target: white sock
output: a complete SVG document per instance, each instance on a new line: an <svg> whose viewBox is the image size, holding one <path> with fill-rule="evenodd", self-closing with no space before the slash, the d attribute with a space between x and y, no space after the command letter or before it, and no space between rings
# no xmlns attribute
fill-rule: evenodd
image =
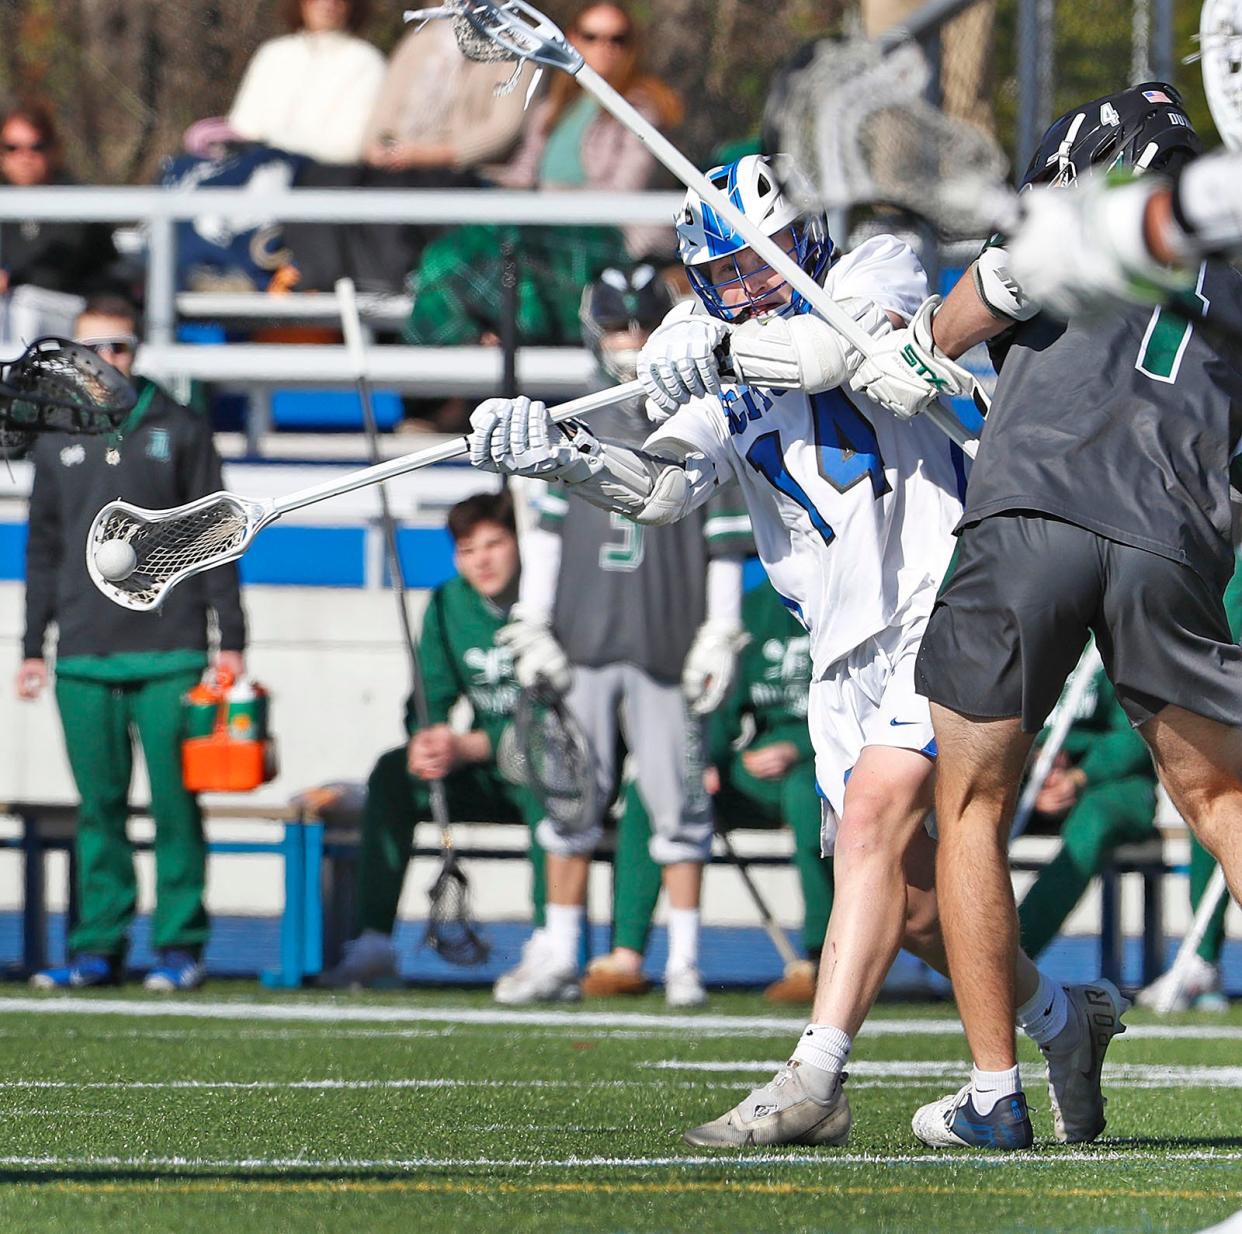
<svg viewBox="0 0 1242 1234"><path fill-rule="evenodd" d="M1062 985L1051 980L1041 971L1039 986L1030 1000L1017 1009L1016 1018L1018 1026L1039 1046L1046 1046L1064 1031L1069 1019L1069 1003Z"/></svg>
<svg viewBox="0 0 1242 1234"><path fill-rule="evenodd" d="M698 968L698 950L701 914L699 909L682 909L669 907L667 914L668 952L667 968L671 970L686 968Z"/></svg>
<svg viewBox="0 0 1242 1234"><path fill-rule="evenodd" d="M546 918L545 935L549 944L549 949L558 966L577 969L579 965L581 938L585 911L582 906L550 904L546 905Z"/></svg>
<svg viewBox="0 0 1242 1234"><path fill-rule="evenodd" d="M998 1072L986 1072L972 1067L971 1078L971 1099L977 1114L988 1115L1000 1099L1022 1090L1018 1067L1016 1065L1010 1069Z"/></svg>
<svg viewBox="0 0 1242 1234"><path fill-rule="evenodd" d="M803 1068L801 1078L808 1091L817 1100L827 1100L836 1082L836 1077L844 1068L848 1060L852 1045L851 1037L833 1026L810 1024L803 1032L792 1056Z"/></svg>

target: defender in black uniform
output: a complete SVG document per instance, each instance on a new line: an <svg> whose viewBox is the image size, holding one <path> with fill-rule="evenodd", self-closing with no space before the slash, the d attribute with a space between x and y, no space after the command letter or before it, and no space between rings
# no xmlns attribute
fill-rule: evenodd
<svg viewBox="0 0 1242 1234"><path fill-rule="evenodd" d="M930 700L939 752L936 808L940 834L937 874L943 925L955 992L975 1063L972 1085L916 1114L915 1133L932 1145L1004 1143L985 1126L1019 1089L1013 1043L1016 916L1007 862L1008 826L1028 749L1091 633L1127 714L1149 745L1172 800L1226 869L1235 897L1242 888L1242 654L1232 639L1221 599L1232 569L1228 468L1242 431L1242 370L1210 347L1190 322L1159 309L1124 308L1108 317L1062 323L1035 311L1005 274L1002 250L976 263L934 315L929 359L954 357L980 339L994 339L1000 378L969 485L958 550L920 649L915 682ZM1155 82L1075 108L1051 127L1023 183L1070 183L1091 164L1147 172L1175 169L1202 149L1172 86ZM1242 277L1223 265L1202 269L1197 290L1203 314L1242 327ZM1125 1002L1101 990L1086 1013L1095 1030L1075 1066L1096 1076ZM1098 1111L1057 1111L1059 1132L1063 1121L1103 1129L1102 1102Z"/></svg>

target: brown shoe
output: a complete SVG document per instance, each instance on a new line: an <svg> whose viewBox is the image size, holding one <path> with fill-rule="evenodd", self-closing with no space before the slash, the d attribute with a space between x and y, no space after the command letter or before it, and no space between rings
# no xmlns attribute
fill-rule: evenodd
<svg viewBox="0 0 1242 1234"><path fill-rule="evenodd" d="M763 995L766 1000L777 1003L790 1004L804 1004L813 1002L816 990L817 970L808 959L787 965L784 976L766 988Z"/></svg>
<svg viewBox="0 0 1242 1234"><path fill-rule="evenodd" d="M650 983L640 972L621 965L610 955L604 955L591 961L581 983L582 994L587 997L611 997L643 994L649 991Z"/></svg>

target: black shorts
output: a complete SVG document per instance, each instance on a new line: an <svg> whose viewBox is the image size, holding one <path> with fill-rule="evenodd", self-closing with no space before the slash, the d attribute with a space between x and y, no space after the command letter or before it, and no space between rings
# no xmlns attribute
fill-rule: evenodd
<svg viewBox="0 0 1242 1234"><path fill-rule="evenodd" d="M1228 725L1242 725L1242 649L1232 640L1220 593L1193 569L1151 552L1120 544L1077 526L1029 511L990 516L963 531L955 558L929 621L916 663L915 685L921 695L960 714L992 718L1021 716L1023 731L1038 732L1056 703L1065 681L1093 632L1106 671L1131 722L1138 727L1169 703Z"/></svg>

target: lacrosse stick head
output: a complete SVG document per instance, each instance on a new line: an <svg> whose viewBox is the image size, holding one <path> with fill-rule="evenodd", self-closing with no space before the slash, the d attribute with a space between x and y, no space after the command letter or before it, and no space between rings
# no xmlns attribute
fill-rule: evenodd
<svg viewBox="0 0 1242 1234"><path fill-rule="evenodd" d="M1201 11L1199 42L1202 78L1211 116L1224 143L1232 151L1242 150L1242 0L1206 0Z"/></svg>
<svg viewBox="0 0 1242 1234"><path fill-rule="evenodd" d="M486 963L490 954L490 947L479 931L472 917L468 881L450 845L446 850L442 868L429 890L429 911L423 942L448 962L462 967L475 967Z"/></svg>
<svg viewBox="0 0 1242 1234"><path fill-rule="evenodd" d="M864 39L824 39L785 68L770 95L765 114L765 149L783 152L797 172L783 187L805 209L845 210L855 206L875 204L897 207L927 221L944 238L984 238L1014 218L1014 195L1005 183L1009 162L989 134L932 106L925 97L932 73L917 45L908 41L887 52L879 45Z"/></svg>
<svg viewBox="0 0 1242 1234"><path fill-rule="evenodd" d="M86 346L54 336L38 339L15 360L6 364L0 382L0 448L11 450L28 445L35 432L65 432L79 434L100 434L117 430L136 403L136 392L130 381Z"/></svg>
<svg viewBox="0 0 1242 1234"><path fill-rule="evenodd" d="M258 530L274 516L269 504L248 501L228 492L219 492L169 510L150 510L122 501L111 502L98 512L88 534L85 558L89 575L101 592L119 606L135 611L156 610L173 587L191 576L240 557Z"/></svg>
<svg viewBox="0 0 1242 1234"><path fill-rule="evenodd" d="M568 711L559 693L541 683L521 691L511 724L500 742L506 761L501 771L516 782L524 784L541 800L548 815L564 832L573 833L589 829L597 820L597 790L594 761L589 745L577 722Z"/></svg>
<svg viewBox="0 0 1242 1234"><path fill-rule="evenodd" d="M406 13L407 20L422 21L444 18L451 20L459 49L467 59L483 62L527 61L575 75L583 65L583 58L567 39L562 30L536 8L522 0L448 0L446 4Z"/></svg>

